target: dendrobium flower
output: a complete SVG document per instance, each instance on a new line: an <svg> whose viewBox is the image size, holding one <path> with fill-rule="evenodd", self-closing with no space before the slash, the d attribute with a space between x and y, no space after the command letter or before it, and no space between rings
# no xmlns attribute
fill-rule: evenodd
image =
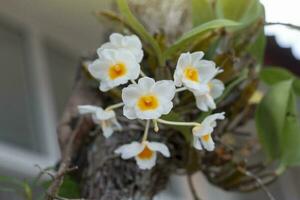
<svg viewBox="0 0 300 200"><path fill-rule="evenodd" d="M122 90L122 99L124 103L123 113L127 118L132 119L137 119L135 118L144 119L155 119L159 118L162 114L168 114L171 110L173 106L172 100L175 94L175 86L173 81L168 80L164 80L155 82L154 79L147 77L139 79L138 84L132 84Z"/></svg>
<svg viewBox="0 0 300 200"><path fill-rule="evenodd" d="M110 40L110 42L104 43L97 51L98 54L101 55L101 51L105 50L106 49L115 49L120 50L118 49L130 51L134 56L137 62L140 63L143 57L143 55L142 44L140 40L136 35L124 36L122 34L116 33L112 33L109 38Z"/></svg>
<svg viewBox="0 0 300 200"><path fill-rule="evenodd" d="M133 54L128 51L124 50L104 49L99 54L99 59L97 59L90 65L89 65L88 69L92 76L100 81L100 90L104 92L109 90L115 87L126 83L130 80L133 80L138 78L140 71L140 66L136 60Z"/></svg>
<svg viewBox="0 0 300 200"><path fill-rule="evenodd" d="M137 142L131 142L133 143L123 145L116 149L115 152L116 154L120 154L122 159L129 159L134 157L140 169L151 169L156 163L157 156L157 152L160 152L163 156L168 157L170 157L170 153L168 148L165 144L157 142L153 142L145 141L141 143Z"/></svg>
<svg viewBox="0 0 300 200"><path fill-rule="evenodd" d="M213 131L216 126L217 125L216 120L221 120L225 119L224 112L220 113L218 113L210 115L203 120L203 121L200 126L195 126L192 131L193 131L193 145L196 149L201 150L204 148L205 149L209 151L213 151L215 147L214 141L212 139L211 135Z"/></svg>
<svg viewBox="0 0 300 200"><path fill-rule="evenodd" d="M209 89L207 93L199 92L197 90L193 91L196 101L196 105L199 109L203 111L207 111L210 109L215 109L216 107L216 105L214 99L215 99L221 96L224 90L224 85L221 81L217 79L213 79L207 83Z"/></svg>
<svg viewBox="0 0 300 200"><path fill-rule="evenodd" d="M212 79L219 73L223 71L217 68L213 61L203 60L204 53L200 51L197 52L191 53L189 52L181 54L178 60L174 76L175 85L179 87L183 85L188 89L193 92L193 93L196 98L196 104L199 109L203 111L208 111L209 108L214 109L215 107L214 99L220 96L224 90L224 86L222 82L216 79Z"/></svg>
<svg viewBox="0 0 300 200"><path fill-rule="evenodd" d="M103 134L106 138L110 137L113 133L115 131L120 131L122 128L120 124L118 122L115 116L115 112L111 110L108 111L104 110L100 107L88 105L80 105L82 106L78 106L78 109L80 114L91 114L93 120L95 124L99 124L101 126Z"/></svg>

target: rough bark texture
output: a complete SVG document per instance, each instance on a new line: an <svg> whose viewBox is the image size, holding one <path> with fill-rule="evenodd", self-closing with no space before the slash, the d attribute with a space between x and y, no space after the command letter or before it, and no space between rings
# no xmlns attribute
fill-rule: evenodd
<svg viewBox="0 0 300 200"><path fill-rule="evenodd" d="M185 166L186 150L186 146L184 138L175 131L168 129L162 126L159 134L150 132L149 136L150 140L155 140L166 143L172 153L172 158L163 158L158 156L157 165L151 170L139 170L134 160L123 160L115 155L114 150L119 146L134 141L141 140L144 127L143 121L130 121L124 117L117 117L123 127L123 131L114 133L109 139L105 139L102 135L101 130L93 125L90 118L78 116L77 106L86 104L95 105L100 105L112 103L110 97L99 95L101 94L96 87L92 86L91 81L82 66L80 66L73 91L73 93L70 98L58 129L58 136L63 156L55 180L48 190L48 199L54 199L58 194L58 188L62 183L64 174L73 166L78 166L76 176L81 184L82 196L87 199L112 200L135 199L141 200L152 199L153 196L165 187L169 177L174 171ZM121 113L116 116L122 116L121 111L116 111Z"/></svg>

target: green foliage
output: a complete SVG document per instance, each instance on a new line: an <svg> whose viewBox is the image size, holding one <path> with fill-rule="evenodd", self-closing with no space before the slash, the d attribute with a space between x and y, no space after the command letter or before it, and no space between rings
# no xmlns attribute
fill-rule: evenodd
<svg viewBox="0 0 300 200"><path fill-rule="evenodd" d="M253 43L248 47L248 51L256 60L260 66L262 66L264 61L264 57L266 42L266 37L264 31L264 27L262 27L257 37Z"/></svg>
<svg viewBox="0 0 300 200"><path fill-rule="evenodd" d="M281 165L285 166L289 166L293 165L300 164L300 153L299 149L300 143L300 128L298 118L296 111L296 103L295 96L293 90L293 79L288 79L276 83L272 85L270 89L261 102L257 108L255 117L258 134L260 141L265 152L269 159L270 160L279 160Z"/></svg>
<svg viewBox="0 0 300 200"><path fill-rule="evenodd" d="M209 1L211 0L191 0L192 8L192 12L193 26L195 27L202 24L212 20L216 18L215 15L212 5L213 4Z"/></svg>
<svg viewBox="0 0 300 200"><path fill-rule="evenodd" d="M300 79L287 70L281 67L267 67L263 69L262 69L260 74L260 78L268 85L273 85L279 82L286 80L292 79L293 81L293 89L296 94L300 96Z"/></svg>
<svg viewBox="0 0 300 200"><path fill-rule="evenodd" d="M65 198L80 198L80 189L79 185L71 176L67 175L64 178L63 184L61 186L59 190L59 194L58 195ZM47 181L43 183L43 185L45 189L49 187L52 181Z"/></svg>
<svg viewBox="0 0 300 200"><path fill-rule="evenodd" d="M250 24L256 20L263 15L263 7L259 1L257 0L238 0L240 1L234 0L217 0L216 3L216 12L217 18L234 20L240 22L242 26L246 26Z"/></svg>
<svg viewBox="0 0 300 200"><path fill-rule="evenodd" d="M216 19L200 25L187 32L170 46L164 53L164 57L167 58L171 57L173 55L178 51L181 51L185 49L188 43L194 40L202 34L210 30L219 28L226 27L238 26L240 24L236 22L231 20L221 19Z"/></svg>
<svg viewBox="0 0 300 200"><path fill-rule="evenodd" d="M11 187L2 187L1 186L0 191L5 192L11 192L17 194L18 194L24 198L26 200L33 200L33 195L31 185L26 181L20 180L16 178L12 177L2 176L0 176L0 183L8 184Z"/></svg>

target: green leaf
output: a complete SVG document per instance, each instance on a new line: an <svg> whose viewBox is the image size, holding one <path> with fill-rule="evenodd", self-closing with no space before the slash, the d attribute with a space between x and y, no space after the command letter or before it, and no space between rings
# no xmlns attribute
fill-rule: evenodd
<svg viewBox="0 0 300 200"><path fill-rule="evenodd" d="M149 44L152 48L154 52L158 59L160 65L162 66L164 65L164 61L162 56L162 52L157 42L156 41L149 33L145 28L136 18L132 13L130 10L130 9L126 0L117 0L117 4L122 15L127 23L142 39L144 41Z"/></svg>
<svg viewBox="0 0 300 200"><path fill-rule="evenodd" d="M254 42L249 46L248 52L250 52L256 59L260 65L260 66L262 65L264 61L264 57L266 42L266 37L264 31L264 27L262 27L258 36Z"/></svg>
<svg viewBox="0 0 300 200"><path fill-rule="evenodd" d="M61 186L59 190L59 196L66 198L80 198L80 190L79 185L71 176L67 175L64 178L63 184ZM43 183L43 187L46 188L48 188L50 185L52 181L47 181Z"/></svg>
<svg viewBox="0 0 300 200"><path fill-rule="evenodd" d="M282 154L281 155L282 164L286 166L300 165L300 148L299 150L300 142L300 125L297 110L296 101L296 97L294 93L295 92L291 92L289 102L287 109L287 115L285 120L285 124L282 132L280 136Z"/></svg>
<svg viewBox="0 0 300 200"><path fill-rule="evenodd" d="M207 31L214 29L224 27L228 27L237 26L240 24L236 22L231 20L220 19L216 19L203 24L198 26L194 28L190 31L186 33L180 38L170 47L165 51L164 56L166 58L170 57L171 56L178 51L184 49L182 48L186 47L186 44L193 40L200 35Z"/></svg>
<svg viewBox="0 0 300 200"><path fill-rule="evenodd" d="M238 21L242 23L244 25L248 25L264 15L264 9L261 3L257 0L238 0L240 1L234 0L217 0L216 3L216 14L218 18L224 19L228 19Z"/></svg>
<svg viewBox="0 0 300 200"><path fill-rule="evenodd" d="M292 79L279 82L273 85L270 90L265 96L257 108L255 117L258 134L261 143L263 148L270 160L280 160L281 165L288 166L300 164L300 153L299 149L300 143L300 129L299 122L297 118L296 98L292 89L293 81Z"/></svg>
<svg viewBox="0 0 300 200"><path fill-rule="evenodd" d="M296 94L300 96L300 79L287 70L282 67L266 67L262 69L260 73L260 77L263 81L265 83L268 85L273 85L279 82L286 80L293 79L293 89Z"/></svg>
<svg viewBox="0 0 300 200"><path fill-rule="evenodd" d="M215 19L215 15L213 10L212 3L211 4L210 0L191 0L192 6L192 13L193 25L194 27L200 25L204 23L212 20Z"/></svg>

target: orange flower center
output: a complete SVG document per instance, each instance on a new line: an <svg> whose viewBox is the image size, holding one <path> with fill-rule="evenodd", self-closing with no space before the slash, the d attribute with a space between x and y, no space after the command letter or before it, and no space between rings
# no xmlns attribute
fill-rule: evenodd
<svg viewBox="0 0 300 200"><path fill-rule="evenodd" d="M140 110L145 111L149 110L153 110L157 108L159 105L159 103L157 97L153 95L143 95L145 96L141 96L138 101L137 104Z"/></svg>
<svg viewBox="0 0 300 200"><path fill-rule="evenodd" d="M201 139L206 142L208 142L210 138L210 134L205 134L207 135L201 136Z"/></svg>
<svg viewBox="0 0 300 200"><path fill-rule="evenodd" d="M116 63L118 64L111 65L109 68L109 75L110 79L114 80L115 79L120 77L126 74L127 72L127 70L125 64L121 63Z"/></svg>
<svg viewBox="0 0 300 200"><path fill-rule="evenodd" d="M186 67L184 71L184 74L186 78L192 81L198 82L199 80L199 75L197 69L194 67Z"/></svg>
<svg viewBox="0 0 300 200"><path fill-rule="evenodd" d="M148 160L151 159L154 153L152 150L150 150L146 145L145 147L142 152L141 152L137 155L140 159L144 160Z"/></svg>

